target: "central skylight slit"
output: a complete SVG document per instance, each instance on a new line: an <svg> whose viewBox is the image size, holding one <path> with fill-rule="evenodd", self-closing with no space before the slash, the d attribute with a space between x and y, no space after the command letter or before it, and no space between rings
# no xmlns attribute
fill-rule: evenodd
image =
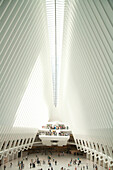
<svg viewBox="0 0 113 170"><path fill-rule="evenodd" d="M49 40L50 48L50 52L52 64L52 72L53 88L53 92L54 104L56 108L58 101L59 88L60 80L60 67L61 61L62 49L62 45L63 29L64 11L64 0L46 0L47 17L48 23Z"/></svg>

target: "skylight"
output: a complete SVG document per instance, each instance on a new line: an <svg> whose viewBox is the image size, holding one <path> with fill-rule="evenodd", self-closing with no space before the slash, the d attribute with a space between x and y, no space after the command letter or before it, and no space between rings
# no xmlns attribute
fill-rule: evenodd
<svg viewBox="0 0 113 170"><path fill-rule="evenodd" d="M52 71L53 87L54 103L55 107L57 106L58 98L59 89L60 77L60 67L61 61L62 49L62 45L63 29L64 11L64 1L66 0L46 0L47 17L48 23L49 40L50 46L50 52L52 64Z"/></svg>

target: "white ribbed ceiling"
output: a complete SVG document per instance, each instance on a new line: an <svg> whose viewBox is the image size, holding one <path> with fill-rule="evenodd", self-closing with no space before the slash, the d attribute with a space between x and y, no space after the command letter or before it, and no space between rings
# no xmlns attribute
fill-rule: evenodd
<svg viewBox="0 0 113 170"><path fill-rule="evenodd" d="M48 26L48 17L47 15L49 8L45 8L47 4L45 0L0 0L0 20L1 18L0 28L1 32L0 36L1 42L0 48L1 52L0 63L1 80L0 113L0 147L2 143L9 140L35 137L37 129L33 122L42 122L43 118L39 115L43 113L46 119L62 121L65 122L71 126L75 140L83 140L91 144L88 145L93 148L93 143L98 146L98 144L108 148L110 157L113 145L113 0L66 0L65 1L55 0L62 6L64 2L64 14L59 6L63 17L62 18L63 38L59 38L58 46L62 47L59 55L60 57L60 64L58 63L60 67L58 73L60 78L58 87L59 87L57 107L55 109L54 104L55 93L53 90L55 87L56 78L51 79L54 74L52 67L52 61L50 37ZM34 77L34 84L29 87L30 81L35 74L36 80ZM53 2L48 0L51 8ZM50 35L54 35L54 26L52 31ZM27 93L29 88L32 93ZM29 121L29 128L26 126ZM23 100L27 104L23 105ZM59 24L59 20L57 20L57 25ZM53 17L51 13L52 9L49 14ZM34 126L31 129L31 124ZM60 12L59 15L57 19L60 17ZM30 122L32 117L32 123Z"/></svg>
<svg viewBox="0 0 113 170"><path fill-rule="evenodd" d="M20 104L23 106L33 108L33 100L36 104L34 105L37 109L38 105L38 101L40 106L44 104L44 110L47 116L49 114L48 107L49 107L49 103L52 99L51 94L52 96L52 88L51 67L48 46L47 20L46 13L46 5L45 1L38 0L28 1L11 0L9 1L5 0L1 1L1 5L0 9L1 15L1 72L1 96L0 123L2 136L7 133L16 133L16 130L19 131L19 129L13 127L16 119L16 125L20 124L19 127L27 127L25 121L30 122L32 114L32 126L35 127L37 126L33 124L33 121L37 122L42 120L38 119L40 114L40 110L34 110L37 112L37 116L31 108L31 113L27 113L30 111L26 107L25 111L21 108L22 113L16 111L20 108ZM28 86L35 73L36 78L34 81L35 85ZM34 65L37 65L37 73L33 72ZM25 94L30 94L27 89L31 89L31 96ZM19 121L22 121L17 123L18 117L20 117ZM47 87L48 91L44 93L44 92ZM30 98L32 98L32 102L29 102ZM36 131L32 129L34 135ZM37 64L34 63L37 62ZM36 89L36 91L33 90Z"/></svg>

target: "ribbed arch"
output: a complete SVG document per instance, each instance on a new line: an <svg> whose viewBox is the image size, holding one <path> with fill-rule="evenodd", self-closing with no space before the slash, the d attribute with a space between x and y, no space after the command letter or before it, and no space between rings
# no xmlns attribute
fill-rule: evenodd
<svg viewBox="0 0 113 170"><path fill-rule="evenodd" d="M107 162L108 160L107 155L109 155L109 162L111 162L113 142L113 111L112 107L113 99L113 0L66 0L65 1L56 0L59 10L62 5L64 6L64 12L58 13L57 24L61 25L58 22L61 13L64 15L62 27L63 33L63 40L60 44L61 50L61 61L59 75L59 94L55 96L53 89L55 85L55 76L52 81L52 73L54 73L51 64L51 54L50 39L48 30L47 11L47 5L45 0L29 0L25 1L15 0L0 0L1 28L1 65L0 69L1 71L0 122L0 159L9 153L31 148L37 132L38 128L28 128L25 119L32 124L31 119L31 115L26 108L23 113L22 106L19 113L18 110L22 103L23 98L26 102L28 98L24 98L30 82L30 76L36 63L38 62L35 82L38 95L35 100L31 94L32 98L37 104L36 106L38 115L41 114L39 110L40 106L47 106L43 114L47 113L50 121L61 121L69 125L72 130L75 140L78 149L88 153L88 155L93 155L102 161ZM58 103L57 107L54 107L54 103L53 96L58 98ZM52 13L48 12L51 18ZM29 108L31 103L29 98ZM6 152L5 148L8 148L8 152ZM51 34L52 34L54 32L52 29ZM14 146L17 148L13 150ZM39 121L41 122L41 117Z"/></svg>
<svg viewBox="0 0 113 170"><path fill-rule="evenodd" d="M24 139L32 138L31 146L33 143L33 141L37 132L38 128L31 128L26 127L22 128L24 125L24 121L27 116L29 122L30 118L26 113L21 113L21 120L19 120L18 125L19 123L23 126L19 127L14 127L14 123L16 119L17 115L17 111L29 83L29 77L38 58L40 53L41 62L43 66L38 69L37 75L40 79L40 75L44 75L42 77L43 81L40 83L37 82L37 89L43 88L43 92L48 86L48 92L46 92L42 100L43 104L47 105L47 112L48 112L51 99L51 86L52 88L51 71L50 62L48 40L47 22L46 9L46 5L45 1L37 0L29 1L31 0L25 1L13 0L11 1L3 0L0 5L1 19L1 88L0 119L0 135L1 139L0 148L2 144L3 146L4 141L8 141L6 143L10 140L15 141L19 140L19 144ZM24 148L27 143L25 141ZM37 105L39 104L37 99Z"/></svg>

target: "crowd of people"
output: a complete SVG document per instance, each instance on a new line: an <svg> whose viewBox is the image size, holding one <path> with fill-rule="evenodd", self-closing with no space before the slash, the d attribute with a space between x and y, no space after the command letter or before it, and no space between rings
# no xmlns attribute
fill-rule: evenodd
<svg viewBox="0 0 113 170"><path fill-rule="evenodd" d="M48 166L48 170L53 170L53 164L57 166L58 162L58 161L51 157L51 155L48 155L47 163L46 162L44 159L42 162L36 154L37 162L36 159L33 163L31 159L30 168L35 168L35 166L36 162L38 166L41 166L43 164L44 166L44 164L48 164L49 168ZM81 161L82 162L79 158L74 159L70 158L72 159L68 162L68 167L72 167L70 166L75 165L75 170L77 170L77 165L79 169L80 164L81 166L81 170L85 170L90 168L89 167L88 164L84 165L81 165ZM98 168L96 164L93 164L93 169L98 170ZM70 170L65 168L66 167L61 167L61 170ZM37 169L39 170L43 170L42 167L41 169ZM58 156L62 155L58 153ZM65 155L63 154L62 154L63 156Z"/></svg>
<svg viewBox="0 0 113 170"><path fill-rule="evenodd" d="M34 162L32 158L30 164L30 169L33 168L37 167L36 166L37 163L37 166L46 165L44 164L48 165L48 170L54 170L53 165L57 166L58 162L59 161L53 158L51 157L53 156L49 155L47 156L47 160L40 160L40 159L36 154L36 160L35 158ZM72 159L68 162L67 161L68 168L74 165L75 166L75 170L77 170L80 166L81 170L85 170L90 168L89 167L87 163L85 166L83 163L83 165L81 164L82 162L79 158L79 157L74 159L70 158ZM94 170L98 170L98 168L96 164L93 164L93 168ZM70 170L65 168L66 167L61 167L61 169L59 170ZM64 156L64 152L63 154L58 153L58 156L62 156L60 155ZM37 170L43 170L43 168L39 169Z"/></svg>
<svg viewBox="0 0 113 170"><path fill-rule="evenodd" d="M54 130L67 129L68 131L69 127L64 125L65 124L47 124L46 126L42 126L42 128L49 129L56 129Z"/></svg>
<svg viewBox="0 0 113 170"><path fill-rule="evenodd" d="M36 157L35 158L30 160L29 166L30 170L31 168L35 168L39 167L40 169L37 170L44 170L42 165L46 165L47 166L47 170L54 170L55 166L56 168L58 164L59 166L59 164L58 160L53 157L52 155L48 155L47 158L48 159L42 159L44 160L40 159L36 154ZM67 167L69 168L61 167L60 170L69 170L70 166L71 167L75 168L72 170L77 170L77 169L81 170L85 170L89 169L89 167L88 163L84 164L79 157L77 158L72 158L67 162L67 166L65 165ZM27 155L25 159L24 157L21 161L18 161L18 164L19 170L23 170L24 168L24 159L28 160L28 156ZM92 168L95 170L98 170L98 168L96 164L95 165L94 163ZM62 154L58 153L58 157L66 155L64 153L64 151ZM12 161L10 164L10 169L13 166ZM4 170L6 170L6 165L4 165Z"/></svg>
<svg viewBox="0 0 113 170"><path fill-rule="evenodd" d="M22 161L18 161L18 164L19 170L22 170L24 168L24 164L23 159Z"/></svg>
<svg viewBox="0 0 113 170"><path fill-rule="evenodd" d="M43 164L48 164L48 165L51 169L52 170L53 170L52 164L57 165L57 159L56 161L53 157L53 160L50 155L48 155L48 159L47 163L46 160L42 160L44 161L40 160L39 156L38 158L36 154L36 160L35 158L34 162L32 158L30 164L30 169L33 168L37 167L36 166L37 163L37 166L41 166L42 164L45 165ZM42 168L39 170L44 170ZM48 167L48 169L49 169L49 168Z"/></svg>
<svg viewBox="0 0 113 170"><path fill-rule="evenodd" d="M66 132L57 132L54 130L50 130L47 132L40 132L39 135L43 135L52 136L69 136L70 134Z"/></svg>

